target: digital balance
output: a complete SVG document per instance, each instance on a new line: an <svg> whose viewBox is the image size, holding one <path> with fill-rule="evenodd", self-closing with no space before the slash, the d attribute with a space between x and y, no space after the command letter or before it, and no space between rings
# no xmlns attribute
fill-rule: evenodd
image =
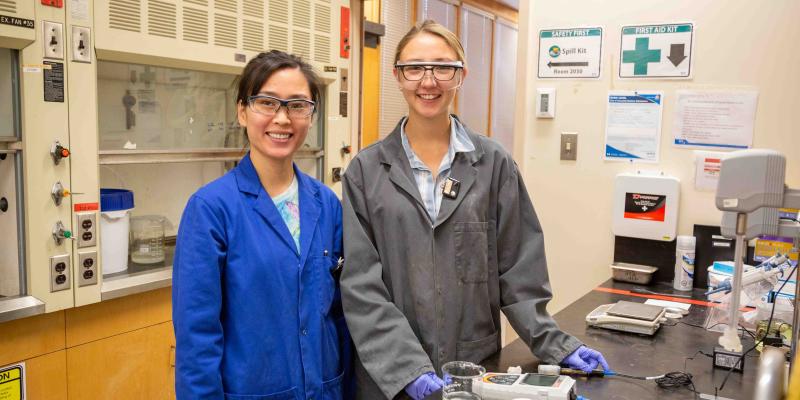
<svg viewBox="0 0 800 400"><path fill-rule="evenodd" d="M587 315L586 319L587 325L602 328L647 335L653 335L659 328L661 323L666 321L665 315L667 310L664 307L640 303L625 301L618 301L617 303L601 305Z"/></svg>
<svg viewBox="0 0 800 400"><path fill-rule="evenodd" d="M478 393L486 400L505 400L524 399L537 400L541 399L554 400L575 400L579 398L575 392L575 380L568 376L562 375L549 375L534 373L494 373L490 372L483 375L476 383Z"/></svg>

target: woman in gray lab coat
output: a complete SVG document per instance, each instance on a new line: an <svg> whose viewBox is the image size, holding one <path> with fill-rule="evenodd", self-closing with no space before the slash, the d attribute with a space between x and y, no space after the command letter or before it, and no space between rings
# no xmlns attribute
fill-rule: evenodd
<svg viewBox="0 0 800 400"><path fill-rule="evenodd" d="M542 230L514 159L497 143L470 130L449 110L456 92L467 75L462 47L455 35L433 21L426 21L412 28L397 46L394 74L409 108L408 117L402 119L391 134L383 140L362 150L351 162L344 177L344 209L343 214L345 266L340 281L346 319L357 350L356 373L359 399L424 398L442 387L443 382L435 374L445 362L456 360L480 362L500 349L500 316L501 310L536 356L546 363L561 363L588 371L599 365L609 368L600 353L584 346L575 338L559 329L545 308L551 298Z"/></svg>

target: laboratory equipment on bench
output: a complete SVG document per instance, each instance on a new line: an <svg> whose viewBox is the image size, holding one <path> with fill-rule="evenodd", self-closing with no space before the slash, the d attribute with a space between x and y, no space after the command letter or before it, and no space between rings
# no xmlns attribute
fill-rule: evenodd
<svg viewBox="0 0 800 400"><path fill-rule="evenodd" d="M751 239L761 235L776 235L794 238L794 247L798 247L798 238L800 238L800 224L796 221L786 221L778 218L778 208L800 208L800 190L785 187L785 175L786 161L784 155L772 150L752 149L733 152L723 159L715 199L716 207L723 212L721 231L725 237L735 236L735 252L733 281L731 285L731 300L729 304L729 319L724 333L719 340L719 344L727 351L742 352L741 342L737 332L738 328L740 295L743 275L743 261L746 249L745 239ZM798 307L795 307L793 322L793 338L797 333ZM796 343L792 342L792 355L796 354Z"/></svg>
<svg viewBox="0 0 800 400"><path fill-rule="evenodd" d="M641 334L648 335L653 335L659 329L662 322L666 322L666 311L664 307L626 301L618 301L617 303L601 305L587 315L586 322L588 326Z"/></svg>
<svg viewBox="0 0 800 400"><path fill-rule="evenodd" d="M490 372L483 375L478 384L479 390L484 400L513 400L517 399L544 400L571 400L582 399L575 392L575 380L568 376L562 375L551 375L536 373L494 373Z"/></svg>
<svg viewBox="0 0 800 400"><path fill-rule="evenodd" d="M741 284L743 290L747 293L751 300L759 299L762 294L771 291L774 287L778 280L778 277L783 275L783 271L790 266L787 257L779 253L758 266L743 273ZM733 286L729 277L704 294L708 295L720 292L730 293Z"/></svg>

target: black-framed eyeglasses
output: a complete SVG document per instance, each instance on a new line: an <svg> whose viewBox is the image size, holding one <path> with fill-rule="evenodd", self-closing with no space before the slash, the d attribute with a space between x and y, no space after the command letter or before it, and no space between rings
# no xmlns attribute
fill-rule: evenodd
<svg viewBox="0 0 800 400"><path fill-rule="evenodd" d="M458 71L463 69L463 64L460 60L456 62L423 62L401 63L395 64L395 68L399 69L405 79L409 81L419 81L424 78L426 71L430 70L433 77L436 81L448 81L453 79Z"/></svg>
<svg viewBox="0 0 800 400"><path fill-rule="evenodd" d="M287 115L291 118L304 118L313 114L316 105L313 101L302 99L282 99L266 95L255 95L248 97L248 104L251 110L257 113L267 116L274 116L281 107L285 107L287 111Z"/></svg>

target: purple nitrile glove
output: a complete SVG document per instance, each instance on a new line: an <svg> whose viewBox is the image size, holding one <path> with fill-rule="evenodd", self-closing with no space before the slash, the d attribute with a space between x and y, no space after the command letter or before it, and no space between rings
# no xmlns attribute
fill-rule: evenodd
<svg viewBox="0 0 800 400"><path fill-rule="evenodd" d="M605 372L611 371L608 364L600 352L582 345L580 347L562 360L562 364L564 364L571 368L578 369L588 373L594 370L600 364Z"/></svg>
<svg viewBox="0 0 800 400"><path fill-rule="evenodd" d="M427 372L427 373L420 375L417 379L410 383L405 387L405 391L413 400L422 400L434 392L438 391L444 386L444 382L432 372Z"/></svg>

